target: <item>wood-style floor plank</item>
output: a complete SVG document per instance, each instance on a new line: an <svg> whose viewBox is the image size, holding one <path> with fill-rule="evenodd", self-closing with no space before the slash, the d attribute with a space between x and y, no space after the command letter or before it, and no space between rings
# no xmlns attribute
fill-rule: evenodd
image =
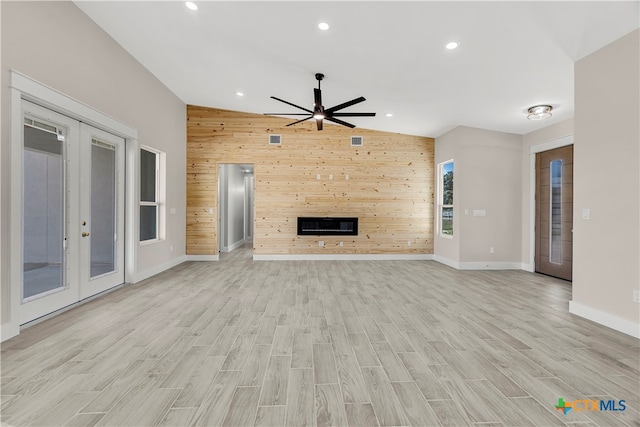
<svg viewBox="0 0 640 427"><path fill-rule="evenodd" d="M230 403L228 412L222 424L226 426L246 426L250 425L255 421L260 393L260 387L238 387L235 391L234 395Z"/></svg>
<svg viewBox="0 0 640 427"><path fill-rule="evenodd" d="M313 370L309 369L291 369L289 377L289 383L287 397L287 404L286 425L307 426L316 426L315 408Z"/></svg>
<svg viewBox="0 0 640 427"><path fill-rule="evenodd" d="M287 405L287 394L291 362L291 356L271 356L268 365L265 375L260 402L260 406L283 405Z"/></svg>
<svg viewBox="0 0 640 427"><path fill-rule="evenodd" d="M286 406L259 406L258 408L254 425L257 427L264 427L285 426Z"/></svg>
<svg viewBox="0 0 640 427"><path fill-rule="evenodd" d="M345 410L349 427L375 427L379 426L375 413L371 404L367 403L364 404L360 403L354 404L345 404Z"/></svg>
<svg viewBox="0 0 640 427"><path fill-rule="evenodd" d="M380 426L401 426L408 425L409 421L393 390L393 388L383 369L379 367L366 367L362 369L364 380L370 395Z"/></svg>
<svg viewBox="0 0 640 427"><path fill-rule="evenodd" d="M346 426L347 422L343 399L338 384L321 384L315 386L315 403L317 427L340 426Z"/></svg>
<svg viewBox="0 0 640 427"><path fill-rule="evenodd" d="M135 285L126 286L29 328L0 346L0 422L4 425L237 426L376 426L380 425L461 426L543 425L548 426L638 426L640 398L640 341L567 313L572 288L567 282L520 271L458 271L431 261L338 261L253 262L249 245L221 255L220 262L186 262ZM572 411L565 415L553 407L559 399L626 399L628 409L620 413Z"/></svg>

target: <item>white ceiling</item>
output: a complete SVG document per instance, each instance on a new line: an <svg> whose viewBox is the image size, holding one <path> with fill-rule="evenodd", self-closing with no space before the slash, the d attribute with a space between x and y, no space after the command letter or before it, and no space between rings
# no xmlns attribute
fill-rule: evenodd
<svg viewBox="0 0 640 427"><path fill-rule="evenodd" d="M364 95L367 101L342 111L377 112L376 118L346 118L358 127L432 137L436 137L460 125L524 134L574 116L573 70L576 61L639 27L639 1L565 2L537 1L531 2L385 1L279 1L198 1L199 11L188 10L182 1L74 1L77 5L185 103L255 113L296 111L272 99L272 95L312 109L315 73L324 72L323 101L326 108ZM526 108L541 103L554 106L553 118L536 123L526 119ZM457 50L447 51L444 45L453 39L461 44ZM316 25L324 20L332 27L324 33Z"/></svg>

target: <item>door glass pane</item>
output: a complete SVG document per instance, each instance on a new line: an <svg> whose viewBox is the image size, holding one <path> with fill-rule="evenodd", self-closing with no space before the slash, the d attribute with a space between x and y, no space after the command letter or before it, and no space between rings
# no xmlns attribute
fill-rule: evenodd
<svg viewBox="0 0 640 427"><path fill-rule="evenodd" d="M116 227L116 154L115 147L93 140L91 154L91 220L90 224L91 238L90 274L91 278L115 271L116 249L115 239Z"/></svg>
<svg viewBox="0 0 640 427"><path fill-rule="evenodd" d="M562 178L562 172L563 164L562 160L555 160L550 162L550 210L550 239L549 262L557 264L562 264Z"/></svg>
<svg viewBox="0 0 640 427"><path fill-rule="evenodd" d="M63 144L54 133L24 125L23 214L23 300L64 287L64 226L65 222L64 193Z"/></svg>

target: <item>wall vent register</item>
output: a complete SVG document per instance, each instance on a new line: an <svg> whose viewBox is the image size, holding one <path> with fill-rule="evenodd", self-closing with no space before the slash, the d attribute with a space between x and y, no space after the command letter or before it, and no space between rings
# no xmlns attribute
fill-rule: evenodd
<svg viewBox="0 0 640 427"><path fill-rule="evenodd" d="M358 235L358 218L339 218L317 217L298 217L297 222L297 235Z"/></svg>
<svg viewBox="0 0 640 427"><path fill-rule="evenodd" d="M269 144L272 145L280 145L281 143L281 135L271 134L269 136Z"/></svg>
<svg viewBox="0 0 640 427"><path fill-rule="evenodd" d="M351 146L359 146L357 147L363 146L363 137L361 136L351 136Z"/></svg>

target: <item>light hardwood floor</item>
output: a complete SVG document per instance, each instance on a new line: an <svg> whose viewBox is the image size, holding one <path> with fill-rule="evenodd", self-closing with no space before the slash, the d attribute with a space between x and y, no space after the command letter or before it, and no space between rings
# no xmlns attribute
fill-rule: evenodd
<svg viewBox="0 0 640 427"><path fill-rule="evenodd" d="M479 272L459 271L428 261L253 262L250 248L244 247L213 262L188 262L138 284L130 285L25 330L18 336L2 344L2 425L129 425L342 426L533 425L556 426L568 425L639 426L639 341L569 314L570 283L520 271ZM625 412L571 411L566 415L554 408L561 396L566 401L581 399L626 400Z"/></svg>

